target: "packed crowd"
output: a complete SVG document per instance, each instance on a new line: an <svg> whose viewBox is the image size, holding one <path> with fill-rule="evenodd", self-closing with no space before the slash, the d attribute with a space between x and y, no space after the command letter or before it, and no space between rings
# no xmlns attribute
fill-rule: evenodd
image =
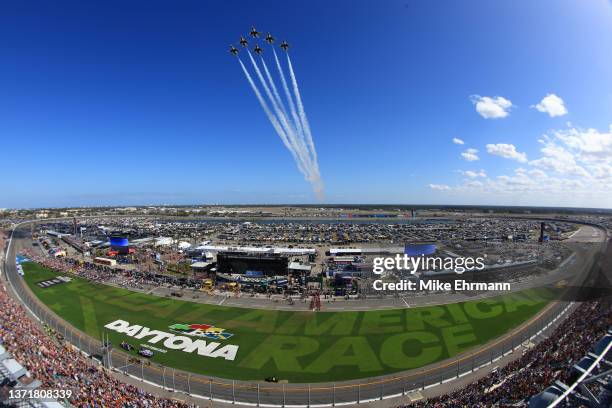
<svg viewBox="0 0 612 408"><path fill-rule="evenodd" d="M158 286L165 283L181 287L191 287L198 289L201 282L196 280L184 278L175 278L148 272L143 272L136 270L129 270L111 267L68 257L47 257L32 249L28 248L21 251L22 255L39 264L58 272L75 274L83 278L94 282L115 284L115 285L128 288L147 289L153 286Z"/></svg>
<svg viewBox="0 0 612 408"><path fill-rule="evenodd" d="M3 284L0 288L0 341L13 355L15 359L25 366L32 376L42 382L41 388L50 389L71 389L73 392L70 403L78 407L188 407L188 405L178 401L157 397L138 388L121 382L109 374L106 370L95 364L70 345L64 342L63 338L47 327L40 327L28 318L24 309L7 292L6 288ZM0 253L4 245L4 239L0 236Z"/></svg>
<svg viewBox="0 0 612 408"><path fill-rule="evenodd" d="M612 305L606 300L583 302L554 332L551 336L523 354L520 358L505 366L496 370L478 381L452 393L410 404L404 407L425 407L429 408L464 407L523 406L530 397L542 391L556 380L567 381L570 374L568 368L584 356L589 348L595 344L612 324Z"/></svg>

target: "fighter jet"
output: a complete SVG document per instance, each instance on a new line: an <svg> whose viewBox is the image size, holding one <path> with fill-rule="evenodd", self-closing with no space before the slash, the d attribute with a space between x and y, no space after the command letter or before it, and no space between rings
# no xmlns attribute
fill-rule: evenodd
<svg viewBox="0 0 612 408"><path fill-rule="evenodd" d="M261 54L263 51L263 49L261 48L256 44L253 50L256 54L261 55Z"/></svg>
<svg viewBox="0 0 612 408"><path fill-rule="evenodd" d="M285 51L287 51L289 47L289 45L286 41L282 41L280 45L280 49L281 48Z"/></svg>
<svg viewBox="0 0 612 408"><path fill-rule="evenodd" d="M242 36L241 35L239 42L241 46L246 47L248 46L248 41Z"/></svg>
<svg viewBox="0 0 612 408"><path fill-rule="evenodd" d="M268 33L265 39L266 42L271 45L272 44L274 43L274 38L270 35L272 34Z"/></svg>
<svg viewBox="0 0 612 408"><path fill-rule="evenodd" d="M238 49L236 48L232 45L230 45L230 47L229 51L232 55L236 56L238 53Z"/></svg>
<svg viewBox="0 0 612 408"><path fill-rule="evenodd" d="M259 33L253 25L252 28L250 32L250 36L254 38L259 38L260 34L260 31Z"/></svg>

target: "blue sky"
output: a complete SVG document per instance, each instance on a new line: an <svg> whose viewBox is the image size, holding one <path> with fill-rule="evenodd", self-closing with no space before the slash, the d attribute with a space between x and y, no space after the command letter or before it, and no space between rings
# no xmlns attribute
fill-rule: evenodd
<svg viewBox="0 0 612 408"><path fill-rule="evenodd" d="M0 37L5 39L0 64L0 129L5 177L0 178L0 207L21 207L169 203L319 203L265 116L238 65L226 49L253 25L291 43L290 51L317 150L326 203L412 203L542 205L612 207L612 2L603 0L477 1L295 1L260 1L4 2L0 7ZM465 160L467 149L476 149L477 160ZM536 107L550 93L557 98Z"/></svg>

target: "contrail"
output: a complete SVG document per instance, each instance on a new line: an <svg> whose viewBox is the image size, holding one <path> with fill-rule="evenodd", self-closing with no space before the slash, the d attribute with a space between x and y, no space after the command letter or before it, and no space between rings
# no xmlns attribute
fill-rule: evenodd
<svg viewBox="0 0 612 408"><path fill-rule="evenodd" d="M282 69L274 47L272 47L273 53L275 60L277 68L284 90L287 101L288 99L288 103L291 113L292 117L297 129L298 133L303 137L304 133L302 128L301 123L298 117L293 99L290 93L284 73Z"/></svg>
<svg viewBox="0 0 612 408"><path fill-rule="evenodd" d="M296 153L301 157L307 168L311 168L310 163L311 159L304 141L304 138L300 131L290 122L283 102L279 94L271 74L262 56L261 61L270 87L274 96L277 105L280 110L278 116L282 117L282 123L286 123L287 127L286 132L290 141L293 141L293 146L300 151Z"/></svg>
<svg viewBox="0 0 612 408"><path fill-rule="evenodd" d="M298 85L289 55L288 53L287 56L288 66L293 86L302 126L309 146L311 151L313 166L312 171L315 178L313 181L313 186L318 197L322 198L323 194L323 185L318 166L318 159L312 136L309 124L305 112L301 98Z"/></svg>
<svg viewBox="0 0 612 408"><path fill-rule="evenodd" d="M261 61L269 84L271 88L275 98L276 102L280 108L282 112L286 119L288 117L283 103L278 92L275 84L266 63L265 64L265 60L261 56Z"/></svg>
<svg viewBox="0 0 612 408"><path fill-rule="evenodd" d="M312 185L313 190L319 199L323 199L323 185L317 160L317 156L310 127L306 115L293 68L288 54L287 60L292 89L289 84L274 47L271 46L279 76L282 84L287 103L285 104L272 75L262 55L261 64L264 73L247 47L246 51L256 74L262 87L260 88L257 84L242 60L238 58L241 67L263 110L285 146L291 154L299 170L307 181ZM236 56L237 49L231 47L230 52ZM263 92L259 90L263 88Z"/></svg>
<svg viewBox="0 0 612 408"><path fill-rule="evenodd" d="M310 156L305 151L304 153L303 142L301 147L299 141L288 122L286 117L284 116L272 94L258 66L251 53L247 50L249 57L257 75L268 98L271 102L277 117L278 117L282 126L285 131L287 138L293 149L295 154L303 163L305 169L309 169L312 167ZM310 176L306 179L310 181Z"/></svg>
<svg viewBox="0 0 612 408"><path fill-rule="evenodd" d="M246 68L240 58L237 58L245 75L263 109L278 135L279 135L285 147L289 150L297 164L299 171L307 177L308 173L303 167L289 143L286 135L275 116L270 110L268 106L254 82L251 76Z"/></svg>
<svg viewBox="0 0 612 408"><path fill-rule="evenodd" d="M314 159L314 163L317 163L317 155L314 144L310 128L305 112L301 98L297 82L292 66L289 54L287 54L287 58L289 70L293 86L300 117L302 126L304 130L304 133Z"/></svg>
<svg viewBox="0 0 612 408"><path fill-rule="evenodd" d="M307 133L304 131L304 127L298 116L285 76L274 47L272 47L274 57L279 74L291 112L294 124L303 144L305 138L309 146L309 152L306 153L308 156L312 165L310 168L312 174L310 180L317 196L321 199L323 198L323 185L318 166L317 154L312 139L308 122L307 122L296 81L290 62L289 63L290 71L296 93L296 99L300 105L306 127Z"/></svg>

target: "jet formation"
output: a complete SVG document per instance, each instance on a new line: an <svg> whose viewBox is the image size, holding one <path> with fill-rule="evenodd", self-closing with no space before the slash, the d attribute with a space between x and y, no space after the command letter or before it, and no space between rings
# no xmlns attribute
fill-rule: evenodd
<svg viewBox="0 0 612 408"><path fill-rule="evenodd" d="M240 36L238 46L230 45L229 52L240 66L261 107L266 115L272 126L284 145L291 154L300 172L306 181L310 183L317 198L322 199L324 191L323 181L321 177L316 150L309 123L306 115L293 65L288 51L289 45L286 40L279 43L280 50L285 51L286 63L284 70L276 48L276 40L269 32L265 35L252 26L248 34ZM269 62L273 63L272 68L276 67L278 75L275 80L272 70L268 67ZM268 44L258 45L258 38ZM264 56L264 47L270 51ZM247 68L246 63L252 65L251 69ZM246 55L245 62L241 57ZM250 46L249 41L253 42Z"/></svg>
<svg viewBox="0 0 612 408"><path fill-rule="evenodd" d="M257 31L257 29L253 25L248 35L252 38L256 39L260 38L261 32ZM249 41L243 36L241 36L238 42L239 42L240 46L248 50ZM272 46L275 42L275 38L268 32L264 40L267 43ZM234 56L238 56L239 50L232 44L230 44L229 53ZM252 51L259 55L263 54L263 49L257 44L255 44ZM286 52L288 51L289 45L286 40L280 43L280 48Z"/></svg>

